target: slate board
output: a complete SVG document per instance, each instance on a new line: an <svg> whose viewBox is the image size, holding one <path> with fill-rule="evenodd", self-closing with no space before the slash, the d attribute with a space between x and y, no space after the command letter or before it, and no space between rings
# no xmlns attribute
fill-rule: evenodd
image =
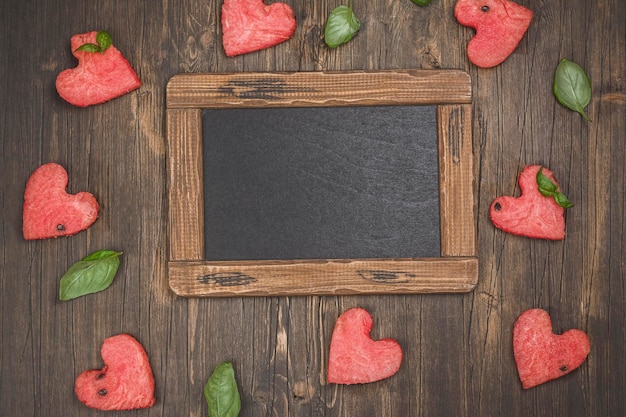
<svg viewBox="0 0 626 417"><path fill-rule="evenodd" d="M440 253L438 160L436 106L374 106L369 107L206 109L202 113L204 154L205 260L243 260L437 257Z"/></svg>

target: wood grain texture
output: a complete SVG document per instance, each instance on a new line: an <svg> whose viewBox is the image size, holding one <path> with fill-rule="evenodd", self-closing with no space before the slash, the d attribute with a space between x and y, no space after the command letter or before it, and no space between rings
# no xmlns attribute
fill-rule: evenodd
<svg viewBox="0 0 626 417"><path fill-rule="evenodd" d="M177 138L175 144L168 143L167 165L168 181L167 189L169 244L169 259L176 260L199 260L204 258L204 231L202 226L204 222L202 143L202 120L201 110L186 110L170 111L166 113L167 123L167 138Z"/></svg>
<svg viewBox="0 0 626 417"><path fill-rule="evenodd" d="M73 395L74 378L81 371L102 366L98 351L104 338L123 331L133 334L147 349L155 375L157 403L151 409L110 413L106 416L207 416L202 388L218 362L233 361L243 403L240 417L282 416L333 417L503 416L610 417L626 415L626 260L626 3L622 0L588 2L581 0L518 0L535 13L531 26L514 53L496 69L479 69L468 62L465 51L474 30L460 26L453 17L454 0L433 1L428 7L418 7L409 1L353 1L362 31L349 43L333 50L323 46L323 26L328 13L341 2L322 0L290 1L299 23L293 38L273 48L229 59L221 50L220 1L152 0L92 2L5 0L0 6L0 265L0 414L8 416L79 416L104 414L87 409ZM166 90L168 81L179 73L201 73L395 70L401 68L465 70L471 77L474 162L478 188L476 248L481 260L476 290L461 294L276 297L181 298L171 292L165 273L167 263ZM77 109L62 101L54 91L54 79L61 70L76 65L68 46L71 34L101 29L110 31L115 45L128 58L144 83L138 91L97 107ZM70 238L26 242L20 233L24 185L30 173L45 161L62 163L70 174L69 192L92 191L101 203L101 215L93 227ZM582 367L563 378L526 391L521 389L512 354L512 325L522 311L536 306L550 311L556 333L578 327L590 335L592 352ZM489 203L499 195L518 195L517 173L530 163L550 167L574 207L566 212L567 237L561 242L536 241L510 235L494 228L488 217ZM356 386L329 385L325 381L329 344L335 319L346 309L357 306L369 309L374 319L373 338L395 337L405 350L402 366L395 376L379 383ZM106 291L67 302L58 301L58 279L72 263L97 249L124 251L116 280ZM586 69L592 81L591 124L557 103L550 92L555 67L564 56Z"/></svg>
<svg viewBox="0 0 626 417"><path fill-rule="evenodd" d="M474 156L472 136L472 114L471 105L446 105L438 107L438 130L439 141L438 145L440 164L439 168L441 217L441 252L443 256L476 256L476 216L475 183Z"/></svg>
<svg viewBox="0 0 626 417"><path fill-rule="evenodd" d="M469 292L475 287L478 270L478 259L474 257L452 257L448 258L404 259L356 259L268 261L239 261L217 262L198 261L180 262L173 261L168 263L170 285L174 292L181 296L201 297L214 296L222 297L237 296L296 296L321 295L390 294L460 292Z"/></svg>
<svg viewBox="0 0 626 417"><path fill-rule="evenodd" d="M421 105L471 102L471 82L466 72L455 70L418 70L404 69L400 70L367 71L287 72L246 72L222 74L179 74L172 77L167 86L167 107L172 109L181 108L235 108L258 107L328 107L340 105L360 106L371 105Z"/></svg>
<svg viewBox="0 0 626 417"><path fill-rule="evenodd" d="M467 74L461 71L433 70L397 70L399 71L263 73L250 72L226 74L184 74L171 77L167 91L168 196L168 223L170 254L167 270L170 286L177 295L194 297L335 295L340 294L393 294L467 292L474 288L478 279L478 262L475 238L475 190L471 120L471 84ZM439 194L441 227L441 258L426 259L390 259L377 261L364 259L280 262L248 261L237 263L204 262L200 265L177 261L204 261L203 156L201 110L207 108L379 106L388 105L419 105L437 104L437 135L439 159ZM372 285L373 280L369 275L393 277L389 280L403 281L401 285Z"/></svg>

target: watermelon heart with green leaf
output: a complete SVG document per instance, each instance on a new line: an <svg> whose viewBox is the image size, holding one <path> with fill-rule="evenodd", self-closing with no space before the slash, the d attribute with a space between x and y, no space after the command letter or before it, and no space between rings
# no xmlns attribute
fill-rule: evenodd
<svg viewBox="0 0 626 417"><path fill-rule="evenodd" d="M494 226L508 233L525 237L552 240L561 240L565 238L565 224L564 209L573 206L561 191L552 171L537 165L532 165L524 168L519 175L518 181L521 192L520 197L506 196L501 196L494 199L490 207L490 218Z"/></svg>
<svg viewBox="0 0 626 417"><path fill-rule="evenodd" d="M458 0L455 6L454 13L457 20L461 25L467 26L475 29L476 33L467 46L467 54L470 61L479 67L488 68L497 66L509 57L517 47L529 26L534 14L531 10L509 0Z"/></svg>
<svg viewBox="0 0 626 417"><path fill-rule="evenodd" d="M140 87L142 83L129 63L122 54L112 43L110 33L103 31L94 31L72 36L71 41L72 54L78 59L78 67L67 69L58 74L56 81L56 89L60 96L69 103L79 107L85 107L105 102L128 93Z"/></svg>

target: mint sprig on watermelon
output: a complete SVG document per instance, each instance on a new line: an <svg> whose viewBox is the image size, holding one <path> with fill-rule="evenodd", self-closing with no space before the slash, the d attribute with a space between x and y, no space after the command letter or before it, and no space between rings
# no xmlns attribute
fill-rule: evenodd
<svg viewBox="0 0 626 417"><path fill-rule="evenodd" d="M112 38L109 32L103 31L99 31L96 36L96 40L97 44L93 43L86 43L75 49L75 51L84 51L88 52L97 53L95 52L104 53L112 44Z"/></svg>
<svg viewBox="0 0 626 417"><path fill-rule="evenodd" d="M536 176L537 183L539 192L544 196L549 197L553 197L558 205L564 208L570 208L574 206L563 193L559 191L558 185L553 182L546 176L542 172L542 168L540 168Z"/></svg>

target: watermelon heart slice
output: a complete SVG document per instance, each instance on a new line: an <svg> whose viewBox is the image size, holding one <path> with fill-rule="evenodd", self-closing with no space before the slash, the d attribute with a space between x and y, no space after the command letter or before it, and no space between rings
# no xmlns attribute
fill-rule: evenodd
<svg viewBox="0 0 626 417"><path fill-rule="evenodd" d="M520 174L518 180L522 196L516 198L508 196L498 197L492 201L490 209L490 217L494 225L504 231L512 234L534 238L553 240L562 240L565 236L565 227L564 208L557 204L554 198L542 195L539 190L536 178L538 171L542 168L542 173L558 186L553 174L550 170L537 165L525 167Z"/></svg>
<svg viewBox="0 0 626 417"><path fill-rule="evenodd" d="M352 308L343 313L336 322L331 339L329 354L327 379L329 383L342 384L360 384L378 381L392 376L399 370L403 355L400 345L394 340L390 339L372 340L370 334L373 324L373 320L370 314L362 308Z"/></svg>
<svg viewBox="0 0 626 417"><path fill-rule="evenodd" d="M156 401L154 394L154 378L147 355L141 344L129 334L120 334L105 339L101 348L101 356L104 362L104 367L99 370L88 370L77 376L75 383L75 392L79 400L91 408L103 410L127 410L151 407Z"/></svg>
<svg viewBox="0 0 626 417"><path fill-rule="evenodd" d="M230 57L268 48L291 38L296 28L296 20L292 8L283 2L276 2L269 5L265 4L263 0L224 0L221 19L223 36L223 45L226 55Z"/></svg>
<svg viewBox="0 0 626 417"><path fill-rule="evenodd" d="M454 13L457 20L462 25L474 28L476 33L469 43L467 49L467 54L470 61L479 67L488 68L496 66L503 62L514 51L526 32L534 15L532 11L509 0L458 0L455 6Z"/></svg>
<svg viewBox="0 0 626 417"><path fill-rule="evenodd" d="M96 44L97 31L73 35L71 41L72 54L78 59L78 67L64 70L56 77L56 90L62 98L75 106L82 107L103 103L123 95L140 87L141 82L129 63L115 46L111 45L103 52L91 52L77 49L86 44Z"/></svg>
<svg viewBox="0 0 626 417"><path fill-rule="evenodd" d="M527 389L560 377L569 373L577 368L584 362L590 351L590 342L588 337L583 331L575 329L568 330L560 335L555 335L552 330L552 323L548 312L541 309L530 309L520 315L514 325L513 334L513 343L514 355L519 375L523 388Z"/></svg>
<svg viewBox="0 0 626 417"><path fill-rule="evenodd" d="M61 165L54 163L47 163L36 169L27 182L24 196L23 215L23 235L26 240L31 240L73 235L91 226L98 217L99 206L93 195L87 192L80 192L74 195L69 194L65 191L68 183L68 175L66 171Z"/></svg>

